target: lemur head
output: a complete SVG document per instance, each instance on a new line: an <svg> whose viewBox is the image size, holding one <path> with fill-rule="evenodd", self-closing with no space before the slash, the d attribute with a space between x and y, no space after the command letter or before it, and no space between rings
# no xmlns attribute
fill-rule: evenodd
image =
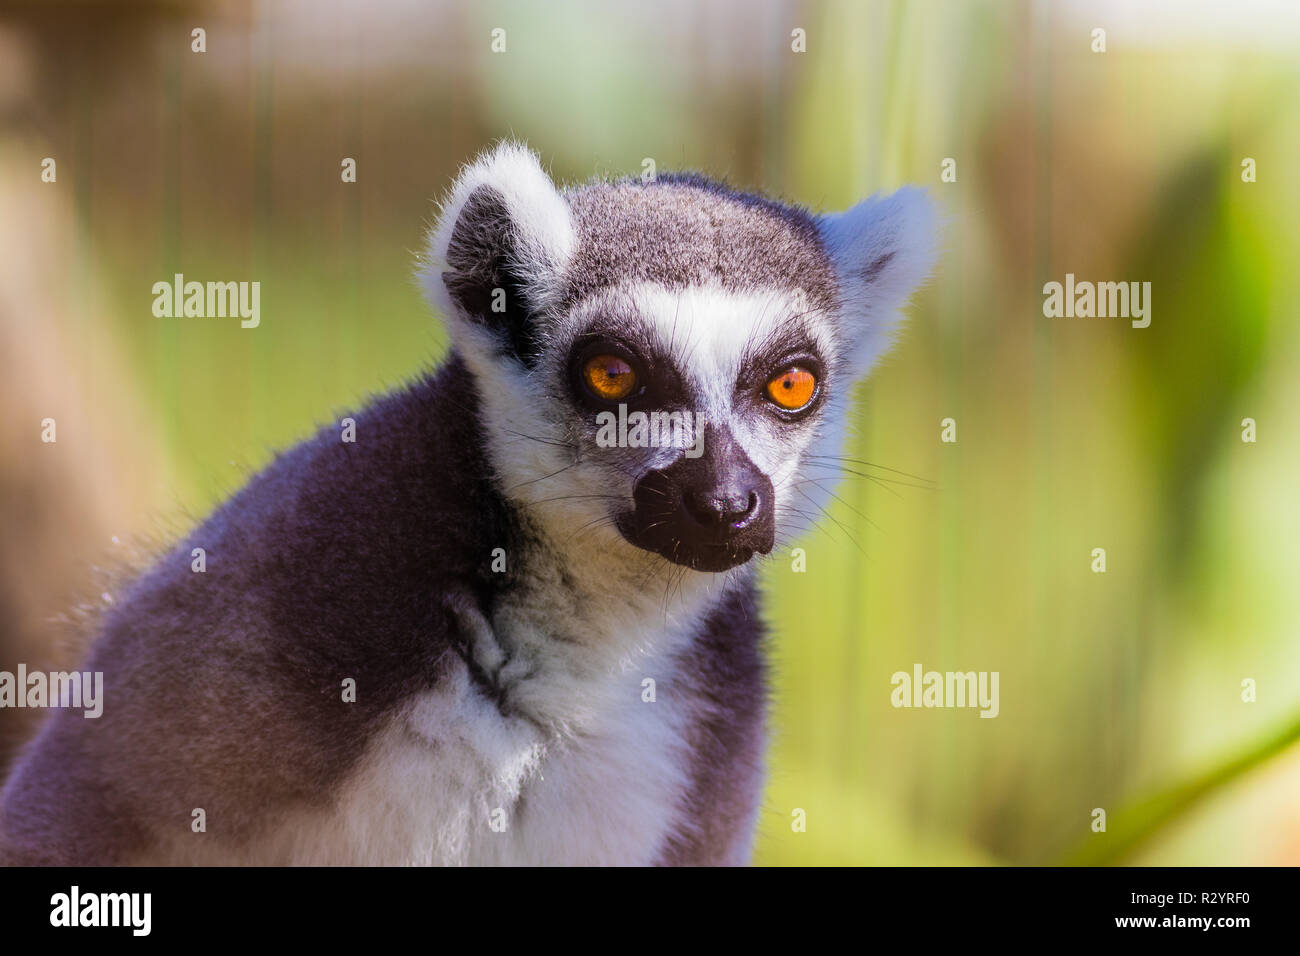
<svg viewBox="0 0 1300 956"><path fill-rule="evenodd" d="M648 552L700 572L728 571L804 529L830 495L831 472L815 456L839 452L850 389L888 345L899 308L932 267L936 217L924 193L913 188L863 202L841 214L818 216L686 174L557 189L528 149L505 142L466 168L450 191L421 269L428 293L449 318L452 338L478 382L489 456L503 492L551 534L555 546L604 549L610 560Z"/></svg>

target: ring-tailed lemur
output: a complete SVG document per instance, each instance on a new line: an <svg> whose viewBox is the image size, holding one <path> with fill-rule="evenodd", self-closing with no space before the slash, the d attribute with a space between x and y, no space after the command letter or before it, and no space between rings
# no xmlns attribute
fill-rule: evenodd
<svg viewBox="0 0 1300 956"><path fill-rule="evenodd" d="M824 469L803 470L813 456L839 452L850 388L886 346L900 306L932 267L935 225L930 202L915 188L868 200L839 215L817 216L689 174L557 189L528 149L506 142L465 168L451 190L421 266L428 293L449 319L454 351L438 371L357 413L353 442L331 427L281 455L130 587L103 620L86 669L104 673L102 718L62 709L51 716L10 775L0 803L0 853L14 863L739 863L748 861L761 793L765 683L752 557L792 538L830 493ZM686 442L652 441L636 412L690 412ZM190 551L206 549L206 571L195 573Z"/></svg>

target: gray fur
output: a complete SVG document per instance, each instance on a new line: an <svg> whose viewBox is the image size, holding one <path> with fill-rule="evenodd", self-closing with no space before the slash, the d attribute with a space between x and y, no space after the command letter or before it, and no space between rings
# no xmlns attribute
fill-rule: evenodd
<svg viewBox="0 0 1300 956"><path fill-rule="evenodd" d="M578 250L565 270L566 302L570 304L599 290L634 281L652 282L671 289L713 283L732 291L804 288L815 307L833 308L837 291L833 266L820 239L814 218L802 210L741 193L696 175L667 175L646 183L636 180L585 185L566 192L578 235Z"/></svg>

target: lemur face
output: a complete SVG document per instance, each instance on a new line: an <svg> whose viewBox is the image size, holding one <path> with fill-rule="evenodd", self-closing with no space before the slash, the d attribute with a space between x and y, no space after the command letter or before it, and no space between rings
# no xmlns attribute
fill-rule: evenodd
<svg viewBox="0 0 1300 956"><path fill-rule="evenodd" d="M932 266L933 216L925 196L912 189L861 204L843 215L819 217L692 176L665 176L654 182L593 183L560 193L524 148L506 143L467 168L450 194L423 270L432 298L451 316L453 339L478 380L491 461L503 491L564 547L607 549L612 557L647 552L698 572L722 572L743 564L811 524L830 495L834 470L825 463L841 446L850 388L887 345L898 307Z"/></svg>
<svg viewBox="0 0 1300 956"><path fill-rule="evenodd" d="M800 291L748 294L711 283L673 288L633 281L586 297L569 313L554 340L555 352L543 359L568 392L568 434L582 461L601 471L604 486L631 488L627 501L610 501L617 530L633 545L695 570L724 571L774 548L779 502L785 511L800 460L816 433L829 394L834 345L809 319L807 296Z"/></svg>

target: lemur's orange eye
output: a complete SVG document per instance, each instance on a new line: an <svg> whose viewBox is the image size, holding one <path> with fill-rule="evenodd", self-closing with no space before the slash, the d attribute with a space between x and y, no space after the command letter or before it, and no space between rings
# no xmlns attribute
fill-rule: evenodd
<svg viewBox="0 0 1300 956"><path fill-rule="evenodd" d="M813 373L800 366L793 366L768 381L766 391L767 397L780 408L790 411L800 410L810 403L815 393L817 381Z"/></svg>
<svg viewBox="0 0 1300 956"><path fill-rule="evenodd" d="M583 367L583 378L586 385L596 397L609 401L618 401L629 396L637 384L635 372L625 360L613 355L598 355L588 360Z"/></svg>

